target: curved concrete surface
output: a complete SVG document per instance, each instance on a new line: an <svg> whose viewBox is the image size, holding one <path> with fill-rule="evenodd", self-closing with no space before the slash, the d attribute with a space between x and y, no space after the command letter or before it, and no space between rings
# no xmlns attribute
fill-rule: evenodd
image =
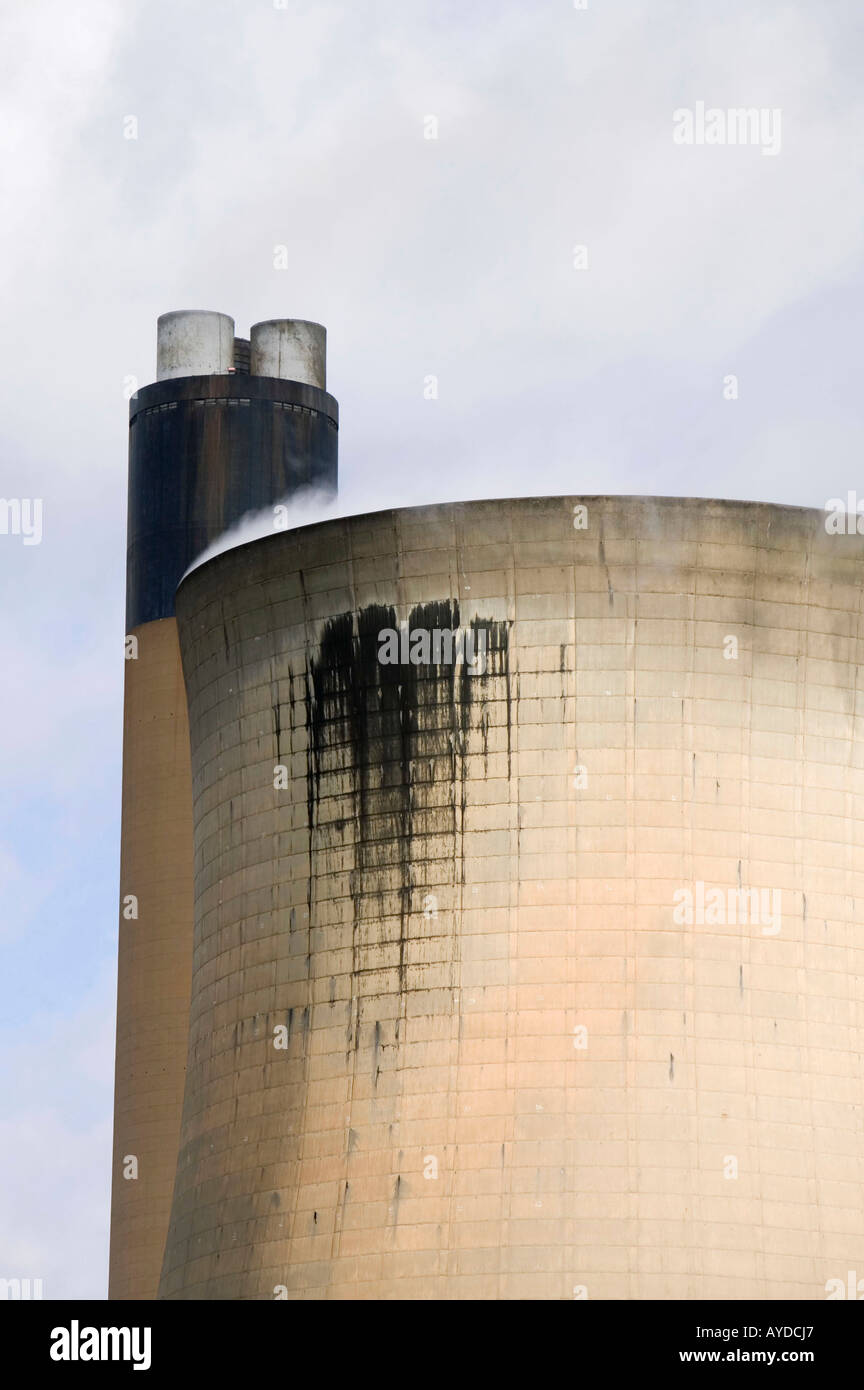
<svg viewBox="0 0 864 1390"><path fill-rule="evenodd" d="M161 1285L164 1298L330 1299L825 1298L825 1282L860 1266L862 1246L864 971L862 537L827 536L820 511L700 500L571 497L457 504L352 517L266 538L205 563L179 586L177 606L190 715L195 823L196 915L189 1060L174 1204ZM483 669L440 660L381 662L382 632L486 633Z"/></svg>

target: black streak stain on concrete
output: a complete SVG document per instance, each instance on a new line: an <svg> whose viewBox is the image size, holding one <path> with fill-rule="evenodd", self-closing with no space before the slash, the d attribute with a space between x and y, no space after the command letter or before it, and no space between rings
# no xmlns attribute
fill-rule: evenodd
<svg viewBox="0 0 864 1390"><path fill-rule="evenodd" d="M401 1193L401 1174L396 1179L394 1190L393 1207L393 1221L394 1225L398 1224L399 1214L399 1204Z"/></svg>
<svg viewBox="0 0 864 1390"><path fill-rule="evenodd" d="M310 882L314 876L316 852L336 853L349 872L353 905L353 976L397 966L400 994L406 991L408 920L420 897L441 882L428 869L440 870L443 837L451 839L455 886L465 882L460 852L467 799L467 755L472 751L488 753L493 702L500 702L499 722L505 723L509 773L511 741L509 623L475 617L463 625L457 600L442 600L416 606L407 618L410 630L473 631L476 652L481 631L486 643L485 669L472 670L461 662L380 664L380 633L400 626L394 607L374 604L327 621L316 654L308 660L305 681L307 744L307 803ZM376 1024L373 1071L377 1075L381 1034ZM353 816L345 817L345 792L351 797ZM354 1033L355 1048L361 1032L357 1018Z"/></svg>
<svg viewBox="0 0 864 1390"><path fill-rule="evenodd" d="M381 1046L381 1024L377 1020L374 1027L373 1054L373 1058L374 1086L377 1087L378 1078L380 1071L379 1058L379 1054Z"/></svg>

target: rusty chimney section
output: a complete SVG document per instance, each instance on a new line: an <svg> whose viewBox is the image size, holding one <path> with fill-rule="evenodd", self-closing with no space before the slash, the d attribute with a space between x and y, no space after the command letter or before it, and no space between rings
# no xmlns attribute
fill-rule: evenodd
<svg viewBox="0 0 864 1390"><path fill-rule="evenodd" d="M251 341L236 337L233 317L217 312L184 310L161 315L157 328L157 381L140 389L130 403L125 694L115 1101L109 1298L154 1299L158 1288L176 1168L188 1040L193 921L193 838L189 729L174 606L178 582L199 554L247 513L272 508L308 484L336 492L339 404L324 390L326 332L318 325L282 319L253 327Z"/></svg>

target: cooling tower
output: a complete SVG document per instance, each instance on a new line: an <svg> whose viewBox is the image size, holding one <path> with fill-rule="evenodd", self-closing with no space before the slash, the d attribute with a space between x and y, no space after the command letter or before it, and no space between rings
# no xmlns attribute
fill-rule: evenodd
<svg viewBox="0 0 864 1390"><path fill-rule="evenodd" d="M821 511L701 500L571 497L455 504L350 517L267 537L209 559L181 582L176 604L189 716L194 836L194 939L185 1094L161 1297L221 1299L815 1299L862 1260L864 945L861 537L827 534Z"/></svg>
<svg viewBox="0 0 864 1390"><path fill-rule="evenodd" d="M336 489L338 403L323 390L324 329L301 323L302 342L317 328L315 370L304 375L301 358L290 359L296 380L250 373L250 343L234 337L234 320L223 314L182 310L159 318L156 383L140 389L130 404L127 618L117 1030L109 1298L154 1299L158 1286L174 1180L188 1038L193 914L192 804L188 722L174 611L175 588L191 561L248 512L272 506L304 485ZM279 323L264 325L271 338Z"/></svg>

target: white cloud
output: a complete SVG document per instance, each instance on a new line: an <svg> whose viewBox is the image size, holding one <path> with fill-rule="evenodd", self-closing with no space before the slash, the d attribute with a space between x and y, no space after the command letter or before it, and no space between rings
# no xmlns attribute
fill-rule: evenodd
<svg viewBox="0 0 864 1390"><path fill-rule="evenodd" d="M107 1285L107 1211L112 1153L110 1102L113 1067L113 981L105 970L86 997L51 1015L36 1014L15 1037L3 1037L4 1070L0 1078L0 1152L3 1156L3 1178L0 1189L0 1278L42 1278L44 1298L104 1298Z"/></svg>

